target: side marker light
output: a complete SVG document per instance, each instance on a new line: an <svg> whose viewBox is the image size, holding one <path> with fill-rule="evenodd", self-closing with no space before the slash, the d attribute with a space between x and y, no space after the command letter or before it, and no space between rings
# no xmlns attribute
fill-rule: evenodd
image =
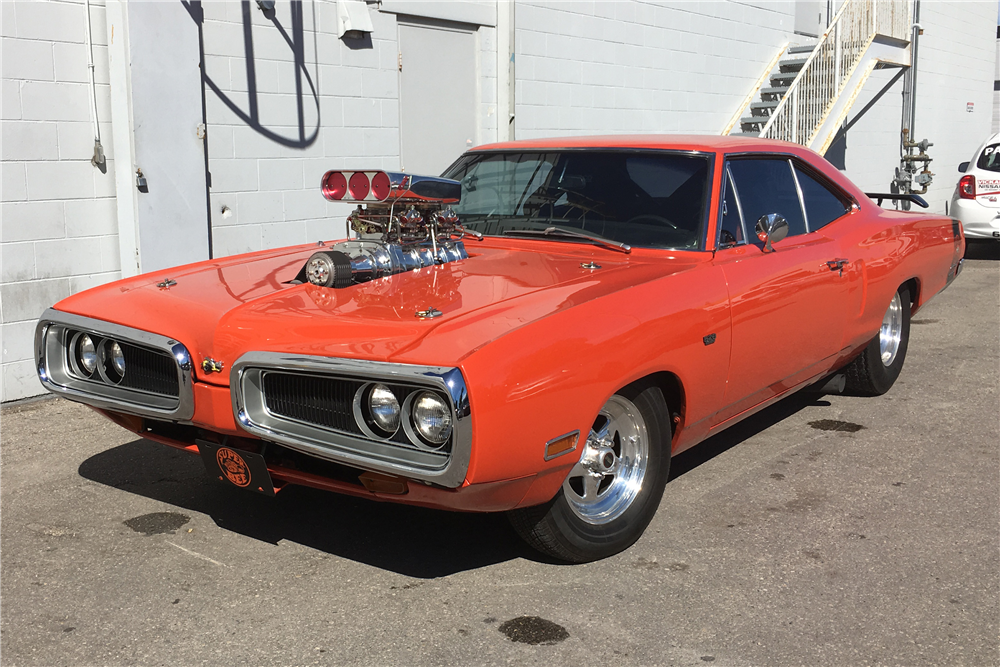
<svg viewBox="0 0 1000 667"><path fill-rule="evenodd" d="M547 461L567 453L575 450L579 437L579 431L574 431L549 441L546 443L544 456L544 460Z"/></svg>

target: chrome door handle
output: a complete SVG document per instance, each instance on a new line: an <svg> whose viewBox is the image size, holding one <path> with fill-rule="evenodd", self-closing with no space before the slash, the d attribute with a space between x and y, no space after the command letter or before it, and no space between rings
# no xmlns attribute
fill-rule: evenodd
<svg viewBox="0 0 1000 667"><path fill-rule="evenodd" d="M845 259L836 259L825 262L827 267L828 267L830 271L839 271L839 273L842 277L844 267L849 264L849 260Z"/></svg>

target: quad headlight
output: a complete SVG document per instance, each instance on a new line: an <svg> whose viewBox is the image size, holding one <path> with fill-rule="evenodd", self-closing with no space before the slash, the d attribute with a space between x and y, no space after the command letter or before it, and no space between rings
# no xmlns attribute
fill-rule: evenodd
<svg viewBox="0 0 1000 667"><path fill-rule="evenodd" d="M118 342L112 342L110 348L110 356L112 364L119 376L124 377L125 373L125 358L122 350Z"/></svg>
<svg viewBox="0 0 1000 667"><path fill-rule="evenodd" d="M371 382L363 385L356 391L353 407L355 422L362 433L371 438L402 444L409 444L423 451L438 451L447 446L453 435L453 408L444 395L438 392L411 386Z"/></svg>
<svg viewBox="0 0 1000 667"><path fill-rule="evenodd" d="M450 407L441 397L432 392L422 390L413 400L411 414L413 426L417 433L431 444L440 445L448 441L452 431L452 417Z"/></svg>
<svg viewBox="0 0 1000 667"><path fill-rule="evenodd" d="M77 337L75 348L75 354L77 362L81 370L88 376L92 375L96 370L98 361L97 350L96 346L92 338L87 334L83 334Z"/></svg>
<svg viewBox="0 0 1000 667"><path fill-rule="evenodd" d="M397 432L400 422L400 405L398 399L390 388L382 384L376 384L371 387L368 397L369 412L375 425L385 432L391 434Z"/></svg>

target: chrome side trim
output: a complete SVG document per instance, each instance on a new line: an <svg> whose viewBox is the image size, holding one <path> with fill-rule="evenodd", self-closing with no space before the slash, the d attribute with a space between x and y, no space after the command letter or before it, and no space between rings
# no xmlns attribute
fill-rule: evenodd
<svg viewBox="0 0 1000 667"><path fill-rule="evenodd" d="M36 327L34 352L36 372L43 386L50 391L71 400L99 408L141 416L174 421L188 421L194 416L193 382L194 378L190 354L184 345L168 337L100 320L59 311L49 308L42 315ZM165 352L175 359L178 376L178 396L174 397L77 378L72 372L69 359L67 334L70 330L86 332Z"/></svg>
<svg viewBox="0 0 1000 667"><path fill-rule="evenodd" d="M406 477L453 488L460 486L465 480L471 456L472 420L466 384L459 368L403 364L264 352L247 352L236 361L231 371L230 386L233 411L241 428L263 439L275 442L308 455L368 470ZM272 414L265 406L260 379L263 373L272 370L288 371L361 381L387 381L438 390L449 398L454 426L450 453L413 448L381 438L372 439Z"/></svg>

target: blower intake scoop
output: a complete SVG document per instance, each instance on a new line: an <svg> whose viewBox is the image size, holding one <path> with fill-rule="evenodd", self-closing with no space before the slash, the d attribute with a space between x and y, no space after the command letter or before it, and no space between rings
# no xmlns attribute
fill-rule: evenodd
<svg viewBox="0 0 1000 667"><path fill-rule="evenodd" d="M314 253L300 272L298 280L325 287L340 288L405 271L468 258L462 240L467 233L481 239L481 234L464 229L450 205L461 199L461 183L454 180L394 172L364 170L356 171L332 170L323 175L320 187L324 197L331 201L358 202L358 207L347 219L349 227L359 239L337 243L329 249Z"/></svg>

